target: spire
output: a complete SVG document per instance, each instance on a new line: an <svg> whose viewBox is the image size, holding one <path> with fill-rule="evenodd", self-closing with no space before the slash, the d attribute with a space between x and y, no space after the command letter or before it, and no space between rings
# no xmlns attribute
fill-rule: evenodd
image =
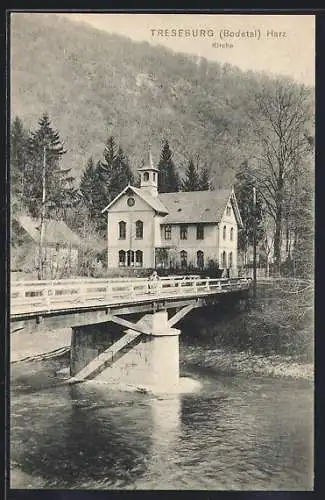
<svg viewBox="0 0 325 500"><path fill-rule="evenodd" d="M155 167L152 159L151 148L151 142L148 145L148 156L147 165L143 164L138 170L140 173L140 188L147 192L152 196L157 196L158 192L157 190L158 186L158 176L159 170Z"/></svg>
<svg viewBox="0 0 325 500"><path fill-rule="evenodd" d="M153 160L152 161L151 147L151 143L149 143L149 148L148 146L149 152L149 167L152 169L154 169Z"/></svg>

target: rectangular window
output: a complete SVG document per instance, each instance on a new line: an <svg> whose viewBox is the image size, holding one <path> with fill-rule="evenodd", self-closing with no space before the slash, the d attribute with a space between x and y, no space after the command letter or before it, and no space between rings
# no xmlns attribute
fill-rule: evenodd
<svg viewBox="0 0 325 500"><path fill-rule="evenodd" d="M180 239L183 240L187 240L187 230L188 230L187 226L183 225L181 225L180 228Z"/></svg>
<svg viewBox="0 0 325 500"><path fill-rule="evenodd" d="M164 228L164 239L167 240L171 240L171 227L170 225L166 225Z"/></svg>
<svg viewBox="0 0 325 500"><path fill-rule="evenodd" d="M196 236L198 240L203 240L204 238L204 228L203 224L198 224L197 227L197 236Z"/></svg>

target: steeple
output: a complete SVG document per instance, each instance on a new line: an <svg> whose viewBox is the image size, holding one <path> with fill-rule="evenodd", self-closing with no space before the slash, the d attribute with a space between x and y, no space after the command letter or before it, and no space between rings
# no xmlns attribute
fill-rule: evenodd
<svg viewBox="0 0 325 500"><path fill-rule="evenodd" d="M158 175L159 169L155 168L153 163L151 151L151 145L149 145L148 156L147 162L140 168L138 170L140 174L140 188L145 191L152 196L155 197L158 195Z"/></svg>

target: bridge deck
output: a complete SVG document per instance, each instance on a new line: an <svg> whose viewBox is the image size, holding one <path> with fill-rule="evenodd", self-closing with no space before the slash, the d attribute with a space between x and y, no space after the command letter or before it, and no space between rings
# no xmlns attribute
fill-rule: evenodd
<svg viewBox="0 0 325 500"><path fill-rule="evenodd" d="M131 280L127 279L109 280L105 279L46 281L22 282L13 283L11 287L11 321L19 321L22 316L32 316L42 313L60 314L64 311L69 311L107 306L132 304L136 303L151 302L162 299L168 300L178 298L201 297L219 294L230 293L248 289L251 282L250 278L214 279L208 278L202 279L195 276L179 278L171 277L152 282L145 279L139 278Z"/></svg>

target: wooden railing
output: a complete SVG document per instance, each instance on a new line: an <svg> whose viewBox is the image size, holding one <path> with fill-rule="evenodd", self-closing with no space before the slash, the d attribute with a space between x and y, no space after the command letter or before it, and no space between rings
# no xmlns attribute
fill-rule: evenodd
<svg viewBox="0 0 325 500"><path fill-rule="evenodd" d="M29 281L13 282L11 286L11 315L40 311L49 311L87 307L100 304L129 303L136 302L146 299L175 297L198 296L230 292L249 288L251 278L212 279L208 278L200 278L196 276L174 276L162 278L156 281L150 281L146 278L126 279L88 279L45 281Z"/></svg>

